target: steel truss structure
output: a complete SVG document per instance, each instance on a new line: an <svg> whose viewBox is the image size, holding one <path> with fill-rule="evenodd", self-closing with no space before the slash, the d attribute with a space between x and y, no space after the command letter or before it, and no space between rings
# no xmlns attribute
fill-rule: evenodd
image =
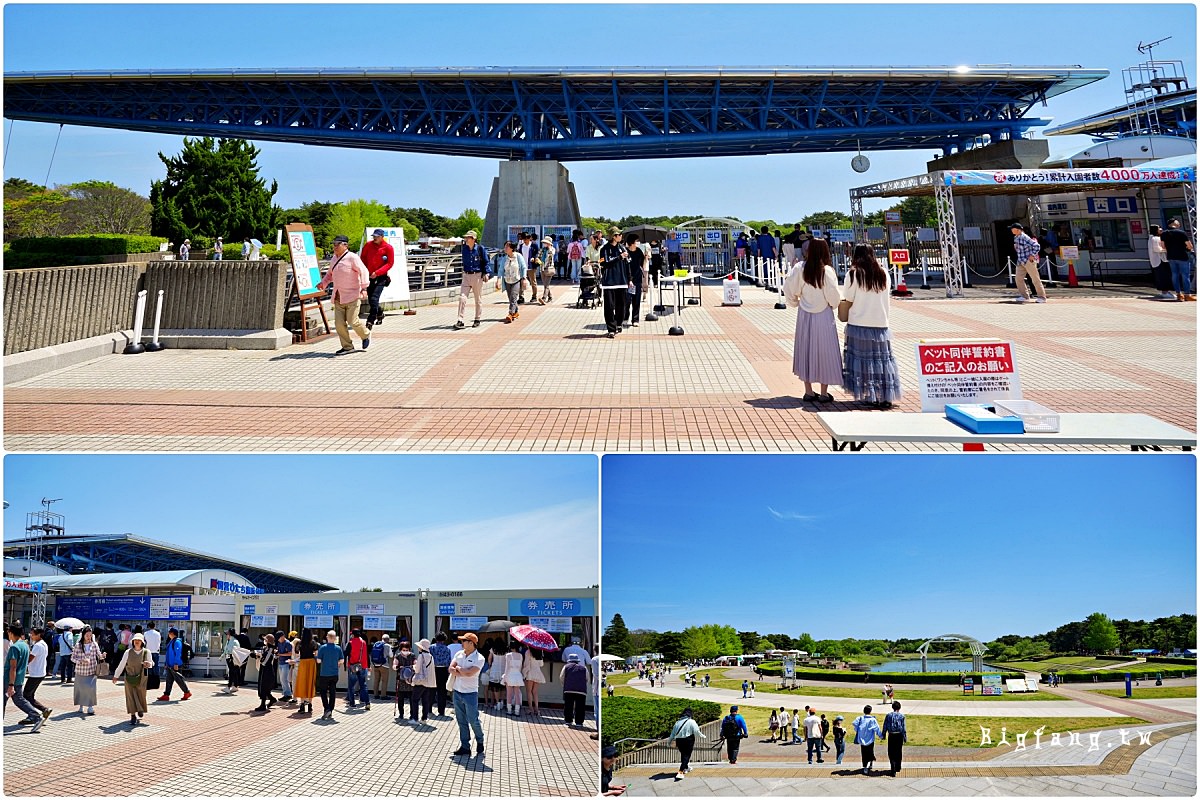
<svg viewBox="0 0 1200 800"><path fill-rule="evenodd" d="M168 571L186 569L220 569L233 571L253 582L255 586L268 592L320 592L332 590L337 587L276 571L178 547L170 544L127 534L107 534L84 536L45 536L40 543L41 561L61 569L70 574ZM26 540L9 540L4 545L6 556L24 553L29 544Z"/></svg>
<svg viewBox="0 0 1200 800"><path fill-rule="evenodd" d="M593 160L850 151L861 149L940 149L945 155L984 142L1017 137L1049 120L1026 116L1038 102L1105 77L1108 70L1073 68L871 68L855 69L689 68L640 69L488 69L253 71L247 70L11 73L4 77L4 116L10 119L197 136L211 136L521 160Z"/></svg>
<svg viewBox="0 0 1200 800"><path fill-rule="evenodd" d="M927 659L929 646L934 642L960 642L968 644L972 655L973 666L971 670L978 672L982 670L982 657L986 651L985 645L975 638L962 634L950 633L931 638L917 648L921 656L922 666L922 672L927 671Z"/></svg>

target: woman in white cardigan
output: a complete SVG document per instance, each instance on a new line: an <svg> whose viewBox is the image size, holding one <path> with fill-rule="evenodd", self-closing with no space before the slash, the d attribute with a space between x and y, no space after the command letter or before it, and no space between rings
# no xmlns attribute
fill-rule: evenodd
<svg viewBox="0 0 1200 800"><path fill-rule="evenodd" d="M793 373L804 382L805 393L802 399L806 402L828 403L834 400L828 392L828 384L841 384L843 368L834 312L841 300L836 273L833 268L828 244L822 239L812 239L809 244L807 255L803 262L792 268L784 283L783 292L789 306L798 308L794 347ZM819 384L820 393L813 393L813 383Z"/></svg>

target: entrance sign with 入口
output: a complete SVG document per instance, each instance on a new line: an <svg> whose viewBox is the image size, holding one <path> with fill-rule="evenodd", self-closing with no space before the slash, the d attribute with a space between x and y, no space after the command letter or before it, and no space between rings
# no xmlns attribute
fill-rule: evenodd
<svg viewBox="0 0 1200 800"><path fill-rule="evenodd" d="M990 400L1022 400L1019 375L1011 341L989 340L939 340L919 341L916 346L922 412L944 412L946 403L980 403Z"/></svg>
<svg viewBox="0 0 1200 800"><path fill-rule="evenodd" d="M888 254L889 262L893 265L906 265L910 263L910 255L907 249L900 248L898 249L889 249Z"/></svg>

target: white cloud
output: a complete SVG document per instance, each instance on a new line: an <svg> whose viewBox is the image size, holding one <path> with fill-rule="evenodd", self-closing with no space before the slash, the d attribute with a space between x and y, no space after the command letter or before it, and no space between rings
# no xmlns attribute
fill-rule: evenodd
<svg viewBox="0 0 1200 800"><path fill-rule="evenodd" d="M401 525L385 528L332 530L321 540L305 537L300 544L275 543L275 552L268 562L274 569L325 582L353 592L361 586L379 586L390 592L427 588L446 590L524 588L568 588L592 586L599 583L597 520L597 507L591 500L570 502L526 512L511 513L483 519L406 529ZM477 502L502 507L513 498L485 493L477 496Z"/></svg>
<svg viewBox="0 0 1200 800"><path fill-rule="evenodd" d="M814 515L804 515L793 512L780 512L771 507L767 507L768 512L777 519L783 520L807 522L816 520L818 518Z"/></svg>

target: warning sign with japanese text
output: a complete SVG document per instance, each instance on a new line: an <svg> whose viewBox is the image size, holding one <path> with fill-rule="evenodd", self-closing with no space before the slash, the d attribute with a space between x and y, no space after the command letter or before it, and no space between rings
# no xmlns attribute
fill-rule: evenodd
<svg viewBox="0 0 1200 800"><path fill-rule="evenodd" d="M923 341L916 344L922 412L944 413L946 403L977 403L990 400L1022 399L1018 370L1011 342L990 340Z"/></svg>

